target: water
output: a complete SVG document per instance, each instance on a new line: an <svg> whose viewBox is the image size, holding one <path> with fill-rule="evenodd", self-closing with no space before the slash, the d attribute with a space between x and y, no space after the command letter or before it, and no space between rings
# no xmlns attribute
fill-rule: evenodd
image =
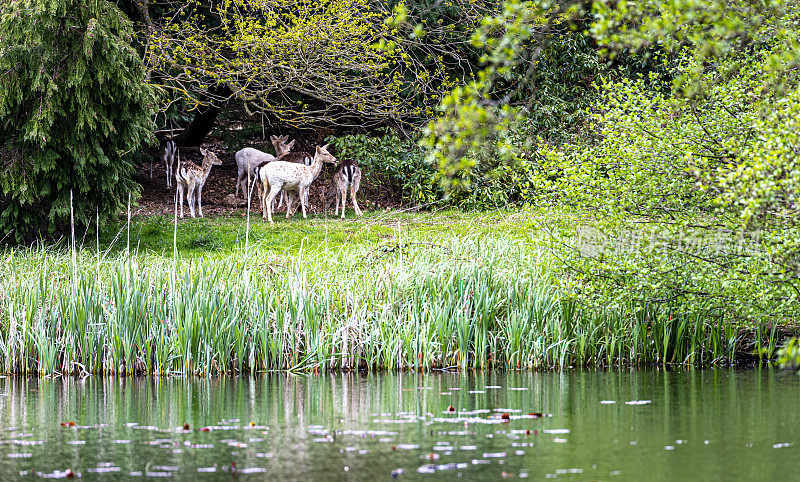
<svg viewBox="0 0 800 482"><path fill-rule="evenodd" d="M766 368L738 371L729 369L661 371L428 374L343 374L225 378L207 380L88 378L84 380L0 378L0 480L64 476L67 468L86 481L165 477L186 480L231 480L234 462L237 478L257 480L392 480L421 480L456 478L479 480L519 477L577 480L782 480L795 473L800 439L799 377Z"/></svg>

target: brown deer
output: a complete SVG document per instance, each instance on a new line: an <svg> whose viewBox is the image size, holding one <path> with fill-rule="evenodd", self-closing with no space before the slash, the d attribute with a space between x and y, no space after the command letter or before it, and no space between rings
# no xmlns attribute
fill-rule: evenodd
<svg viewBox="0 0 800 482"><path fill-rule="evenodd" d="M167 186L172 188L172 177L174 173L173 168L176 152L177 154L177 148L175 143L172 139L168 139L164 148L161 153L161 159L165 166L166 175L167 179Z"/></svg>
<svg viewBox="0 0 800 482"><path fill-rule="evenodd" d="M199 216L203 218L202 205L202 189L209 175L212 166L223 164L212 151L201 148L200 151L203 156L202 166L197 166L195 163L187 162L182 165L178 156L178 166L175 174L177 183L177 187L181 212L180 217L184 217L183 203L184 195L184 189L186 189L186 196L190 211L191 216L195 218L194 202L197 201Z"/></svg>
<svg viewBox="0 0 800 482"><path fill-rule="evenodd" d="M338 215L339 211L339 204L341 199L341 218L345 219L346 194L349 186L353 206L356 216L360 216L363 214L358 205L356 199L356 194L360 187L360 183L362 176L361 170L355 161L350 160L346 160L339 164L334 172L329 188L333 190L335 195L336 209L335 214ZM325 206L325 212L327 213L328 202ZM326 194L323 193L323 199Z"/></svg>

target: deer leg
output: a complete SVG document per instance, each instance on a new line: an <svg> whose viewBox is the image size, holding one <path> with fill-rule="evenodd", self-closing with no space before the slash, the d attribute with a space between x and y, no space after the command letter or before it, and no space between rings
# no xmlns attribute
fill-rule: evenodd
<svg viewBox="0 0 800 482"><path fill-rule="evenodd" d="M341 218L344 219L345 217L346 200L347 184L344 184L340 190L341 202L341 207L342 211L341 214Z"/></svg>
<svg viewBox="0 0 800 482"><path fill-rule="evenodd" d="M269 193L271 188L269 184L265 184L263 188L259 193L259 198L262 216L265 221L267 218L267 211L265 203L266 203L266 198Z"/></svg>
<svg viewBox="0 0 800 482"><path fill-rule="evenodd" d="M292 213L291 212L291 206L294 201L294 193L293 191L291 192L287 192L285 193L287 200L286 218L288 219Z"/></svg>
<svg viewBox="0 0 800 482"><path fill-rule="evenodd" d="M287 192L285 191L283 191L280 198L279 203L277 207L279 208L283 206L285 204L287 204L287 212L289 207L288 205L287 196Z"/></svg>
<svg viewBox="0 0 800 482"><path fill-rule="evenodd" d="M196 197L196 185L194 181L191 181L189 186L188 195L189 207L192 218L196 218L195 208L194 205Z"/></svg>
<svg viewBox="0 0 800 482"><path fill-rule="evenodd" d="M352 205L353 203L355 214L356 212L356 216L360 216L363 214L362 213L357 203L356 198L356 190L352 186L350 191L351 195Z"/></svg>
<svg viewBox="0 0 800 482"><path fill-rule="evenodd" d="M197 190L197 204L199 213L199 217L205 217L203 216L202 207L202 191L203 185L202 183L198 185Z"/></svg>
<svg viewBox="0 0 800 482"><path fill-rule="evenodd" d="M181 183L178 183L177 188L179 198L180 212L180 217L184 219L184 214L183 199L184 201L183 187Z"/></svg>
<svg viewBox="0 0 800 482"><path fill-rule="evenodd" d="M299 192L299 202L301 206L302 214L304 219L307 219L307 211L306 204L304 201L305 197L306 199L307 193L309 188L307 187L305 188L301 188Z"/></svg>
<svg viewBox="0 0 800 482"><path fill-rule="evenodd" d="M276 186L270 185L269 195L266 198L266 204L267 216L270 223L274 224L272 217L272 204L279 191L281 190L282 186Z"/></svg>

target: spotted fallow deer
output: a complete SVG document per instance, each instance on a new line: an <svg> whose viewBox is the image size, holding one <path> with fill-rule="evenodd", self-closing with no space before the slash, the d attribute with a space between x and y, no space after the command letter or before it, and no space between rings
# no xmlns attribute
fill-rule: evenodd
<svg viewBox="0 0 800 482"><path fill-rule="evenodd" d="M336 158L327 150L328 145L317 147L312 161L310 165L282 160L272 161L256 168L256 174L259 180L265 187L261 194L261 203L264 219L272 223L272 203L277 195L284 190L289 194L288 203L290 207L294 200L294 194L297 193L300 200L307 199L308 191L312 182L319 174L322 168L322 163L336 164ZM306 204L301 202L303 218L307 218ZM291 210L287 209L286 217L291 216Z"/></svg>
<svg viewBox="0 0 800 482"><path fill-rule="evenodd" d="M356 199L356 194L360 187L360 183L362 175L361 170L354 161L343 161L335 170L332 180L332 184L335 192L336 208L335 214L338 215L339 211L339 205L341 199L341 219L345 218L346 195L349 186L352 203L357 217L363 214L358 205Z"/></svg>
<svg viewBox="0 0 800 482"><path fill-rule="evenodd" d="M223 164L212 151L200 148L200 151L203 156L203 161L201 166L188 162L181 164L179 157L177 169L175 174L181 212L179 216L184 217L183 203L184 195L184 188L186 191L186 196L191 216L195 218L194 202L197 201L199 216L203 218L202 205L202 189L209 175L212 166Z"/></svg>
<svg viewBox="0 0 800 482"><path fill-rule="evenodd" d="M161 152L161 159L165 166L165 169L167 181L167 186L172 188L172 177L174 174L173 168L175 157L177 152L177 148L175 143L173 140L169 139Z"/></svg>
<svg viewBox="0 0 800 482"><path fill-rule="evenodd" d="M295 139L288 143L288 136L273 136L269 137L274 147L276 152L275 156L250 147L244 148L239 151L235 154L235 158L237 165L237 178L235 192L235 196L238 196L240 186L243 192L243 198L247 199L247 194L249 190L248 179L248 169L250 182L255 181L255 166L273 161L280 157L285 155L291 151L295 144Z"/></svg>

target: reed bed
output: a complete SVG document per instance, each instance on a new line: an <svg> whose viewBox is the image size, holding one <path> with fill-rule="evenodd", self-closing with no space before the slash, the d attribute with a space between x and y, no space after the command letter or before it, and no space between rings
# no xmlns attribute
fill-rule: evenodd
<svg viewBox="0 0 800 482"><path fill-rule="evenodd" d="M89 249L72 253L40 248L5 251L0 273L0 362L3 372L18 374L213 374L283 370L304 371L345 369L427 370L441 368L475 369L488 368L524 369L575 366L607 366L675 363L698 364L733 362L742 332L716 319L684 312L675 306L630 304L599 309L586 307L560 293L546 258L537 248L506 237L455 236L444 240L410 238L368 249L314 247L289 256L277 256L256 245L232 256L172 258L125 252L113 256Z"/></svg>

